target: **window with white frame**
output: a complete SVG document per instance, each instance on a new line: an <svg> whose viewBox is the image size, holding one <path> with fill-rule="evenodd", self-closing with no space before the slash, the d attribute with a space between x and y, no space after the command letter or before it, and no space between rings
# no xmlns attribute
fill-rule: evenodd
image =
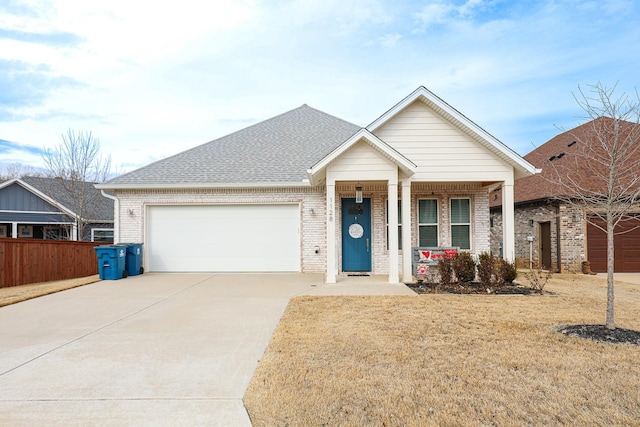
<svg viewBox="0 0 640 427"><path fill-rule="evenodd" d="M437 199L420 199L418 202L418 222L419 246L439 246L438 238L439 234L438 227L438 203Z"/></svg>
<svg viewBox="0 0 640 427"><path fill-rule="evenodd" d="M401 200L398 200L398 249L401 250L402 248L402 211ZM387 203L386 207L387 207L385 216L386 220L387 240L387 249L389 248L388 215L388 201L387 199Z"/></svg>
<svg viewBox="0 0 640 427"><path fill-rule="evenodd" d="M91 242L114 242L114 229L104 229L96 228L91 230Z"/></svg>
<svg viewBox="0 0 640 427"><path fill-rule="evenodd" d="M451 234L451 245L455 247L459 247L464 250L471 250L471 240L470 233L471 229L470 212L470 198L453 198L450 202L451 207L450 212Z"/></svg>

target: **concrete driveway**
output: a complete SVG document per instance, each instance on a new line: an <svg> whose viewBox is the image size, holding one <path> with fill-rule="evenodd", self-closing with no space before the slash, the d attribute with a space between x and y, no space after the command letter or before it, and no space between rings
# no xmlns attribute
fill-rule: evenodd
<svg viewBox="0 0 640 427"><path fill-rule="evenodd" d="M250 421L242 402L242 398L259 360L290 298L301 294L340 294L347 288L356 293L348 284L324 285L322 275L296 274L146 274L117 281L104 281L0 308L0 425L203 425L250 426ZM369 294L375 286L377 294L412 294L406 287L399 285L379 285L363 282Z"/></svg>

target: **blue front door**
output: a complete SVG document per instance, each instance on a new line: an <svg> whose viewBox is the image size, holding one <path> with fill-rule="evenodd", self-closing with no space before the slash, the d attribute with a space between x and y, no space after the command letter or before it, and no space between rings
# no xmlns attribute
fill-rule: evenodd
<svg viewBox="0 0 640 427"><path fill-rule="evenodd" d="M363 199L363 203L356 203L354 198L342 199L342 271L349 272L370 272L372 263L371 259L371 201L367 198Z"/></svg>

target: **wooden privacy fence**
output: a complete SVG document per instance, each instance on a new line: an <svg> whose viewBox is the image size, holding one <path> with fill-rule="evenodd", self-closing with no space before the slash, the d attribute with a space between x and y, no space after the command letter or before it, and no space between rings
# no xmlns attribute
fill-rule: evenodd
<svg viewBox="0 0 640 427"><path fill-rule="evenodd" d="M79 278L98 274L97 258L94 247L101 244L93 242L61 241L50 240L18 239L5 238L0 240L0 287L7 287L33 283Z"/></svg>

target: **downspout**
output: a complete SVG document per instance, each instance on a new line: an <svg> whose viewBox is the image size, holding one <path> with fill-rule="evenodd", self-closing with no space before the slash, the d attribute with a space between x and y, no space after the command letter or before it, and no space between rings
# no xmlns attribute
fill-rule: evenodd
<svg viewBox="0 0 640 427"><path fill-rule="evenodd" d="M114 244L119 243L119 231L120 227L119 220L119 199L116 197L108 194L103 190L101 190L101 194L105 197L114 201Z"/></svg>

